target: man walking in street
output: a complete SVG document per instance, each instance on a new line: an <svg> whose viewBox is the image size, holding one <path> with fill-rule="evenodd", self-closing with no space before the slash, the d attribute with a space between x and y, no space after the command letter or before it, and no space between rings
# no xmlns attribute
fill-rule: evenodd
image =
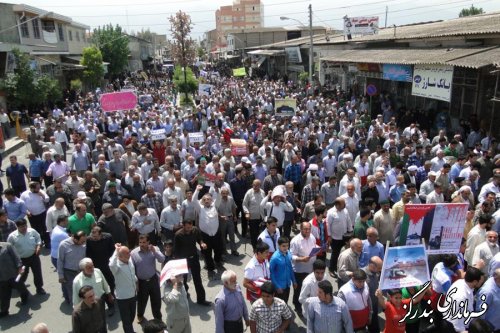
<svg viewBox="0 0 500 333"><path fill-rule="evenodd" d="M45 295L46 293L43 287L43 278L40 257L39 257L41 250L42 242L39 233L35 230L31 228L28 228L27 223L24 219L16 221L17 230L10 234L7 241L12 245L21 259L22 263L25 268L20 281L25 282L29 273L30 267L33 273L34 283L36 289L36 293L40 295Z"/></svg>
<svg viewBox="0 0 500 333"><path fill-rule="evenodd" d="M161 308L161 298L159 280L156 270L155 260L162 264L165 258L165 257L156 246L151 245L149 239L148 235L143 234L139 236L139 247L135 248L131 253L131 258L133 262L138 280L138 290L137 299L138 297L137 312L138 322L141 323L144 321L144 313L149 297L151 300L151 306L153 315L155 319L162 319Z"/></svg>
<svg viewBox="0 0 500 333"><path fill-rule="evenodd" d="M135 268L133 262L130 258L130 252L129 248L120 244L115 244L115 251L109 261L109 267L115 279L115 295L122 322L123 329L125 333L134 333L133 324L136 312L137 294L137 278L135 274Z"/></svg>
<svg viewBox="0 0 500 333"><path fill-rule="evenodd" d="M177 231L174 238L174 257L177 259L186 259L191 273L197 296L197 304L205 306L211 306L210 302L206 301L206 294L202 282L200 273L201 269L198 253L196 246L197 242L202 250L206 249L206 245L202 239L201 233L198 228L193 226L193 221L189 220L184 220L182 229ZM184 274L184 284L186 291L188 291L187 274Z"/></svg>
<svg viewBox="0 0 500 333"><path fill-rule="evenodd" d="M215 299L215 305L216 333L244 333L243 320L244 320L246 326L249 326L249 320L247 307L240 288L237 282L237 274L229 269L222 274L221 279L223 283L223 288L217 295Z"/></svg>
<svg viewBox="0 0 500 333"><path fill-rule="evenodd" d="M86 235L83 231L79 231L60 243L58 251L57 268L60 283L62 284L63 291L63 295L67 304L73 304L72 295L73 281L79 272L79 262L86 256Z"/></svg>
<svg viewBox="0 0 500 333"><path fill-rule="evenodd" d="M273 333L278 332L283 333L287 329L291 322L292 314L285 301L279 298L275 297L275 288L271 282L266 282L262 284L261 289L262 297L253 303L249 318L250 322L250 333ZM269 320L269 318L273 318L273 320Z"/></svg>
<svg viewBox="0 0 500 333"><path fill-rule="evenodd" d="M16 277L24 272L22 268L23 264L20 258L11 244L6 242L0 242L0 267L3 267L0 271L0 318L4 317L9 315L9 311L12 289L16 288L19 292L21 296L21 300L22 304L26 304L29 294L23 282L16 282Z"/></svg>
<svg viewBox="0 0 500 333"><path fill-rule="evenodd" d="M26 205L27 209L27 213L28 219L32 228L36 230L39 234L45 246L45 248L50 249L50 237L46 227L46 219L47 211L46 206L49 202L49 197L44 191L40 190L40 184L37 182L30 182L29 186L29 190L22 193L20 199L24 201Z"/></svg>

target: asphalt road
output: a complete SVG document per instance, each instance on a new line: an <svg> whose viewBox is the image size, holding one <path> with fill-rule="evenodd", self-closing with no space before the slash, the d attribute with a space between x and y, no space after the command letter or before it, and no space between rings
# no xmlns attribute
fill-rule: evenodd
<svg viewBox="0 0 500 333"><path fill-rule="evenodd" d="M0 332L24 333L29 332L34 325L40 322L45 322L53 333L62 333L71 332L71 307L64 303L57 274L50 261L50 252L44 249L41 255L44 283L47 294L43 296L35 295L35 289L32 274L29 275L27 281L28 289L32 294L27 305L21 305L19 296L14 292L10 308L10 316L0 319ZM215 332L215 321L213 308L198 305L190 301L191 324L193 333L206 333ZM238 241L240 257L228 256L224 268L234 270L238 276L238 284L242 284L245 264L251 259L252 249L250 244L244 245L250 240L244 240L244 242ZM206 270L202 270L202 277L208 300L212 302L222 287L220 279L221 270L217 271L215 278L209 281ZM122 332L118 309L113 317L108 317L107 323L109 332ZM20 163L27 165L27 155L30 151L29 146L24 146L12 154L17 156ZM305 332L305 326L300 318L295 318L289 332ZM194 285L189 281L190 291L193 299L196 300ZM148 320L152 318L149 302L145 316ZM142 332L140 325L135 322L134 327L137 333ZM2 170L8 166L8 158L4 158ZM164 304L162 308L163 320L167 319ZM6 177L1 177L2 183L6 186ZM288 303L291 304L292 294ZM246 304L250 310L250 303ZM336 288L336 283L331 282ZM250 332L249 327L246 332ZM160 264L157 269L160 270Z"/></svg>

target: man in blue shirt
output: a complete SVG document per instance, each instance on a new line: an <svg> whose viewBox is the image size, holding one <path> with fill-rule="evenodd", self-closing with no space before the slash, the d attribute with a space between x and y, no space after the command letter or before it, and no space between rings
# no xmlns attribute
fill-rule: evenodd
<svg viewBox="0 0 500 333"><path fill-rule="evenodd" d="M366 232L367 237L368 238L362 241L363 246L359 261L359 267L366 267L368 264L370 259L374 256L379 256L383 261L384 257L384 248L382 244L378 240L378 233L377 229L373 227L369 227Z"/></svg>
<svg viewBox="0 0 500 333"><path fill-rule="evenodd" d="M295 289L297 285L292 265L292 256L289 250L289 240L285 237L280 237L278 240L278 245L279 251L274 252L270 261L270 269L271 281L276 289L276 296L286 302L287 304L290 292L290 284L292 284Z"/></svg>
<svg viewBox="0 0 500 333"><path fill-rule="evenodd" d="M498 316L498 308L500 305L500 267L494 271L492 276L486 281L478 292L477 296L478 296L476 304L476 311L478 312L483 311L481 307L484 302L488 307L486 313L481 317L493 326L493 330L497 333L500 329L500 316ZM482 300L483 295L486 297Z"/></svg>
<svg viewBox="0 0 500 333"><path fill-rule="evenodd" d="M300 166L298 156L294 155L293 154L291 162L285 169L285 180L288 181L292 181L294 184L294 192L300 193L301 191L300 186L302 178L301 172L301 168Z"/></svg>
<svg viewBox="0 0 500 333"><path fill-rule="evenodd" d="M36 158L35 153L30 153L29 156L29 165L28 169L29 173L29 177L31 181L35 181L39 183L41 183L41 178L43 174L43 163L40 159Z"/></svg>
<svg viewBox="0 0 500 333"><path fill-rule="evenodd" d="M23 200L16 197L14 189L6 189L4 192L5 197L4 204L4 208L7 213L8 218L13 221L17 221L26 217L27 211L27 207Z"/></svg>
<svg viewBox="0 0 500 333"><path fill-rule="evenodd" d="M26 191L27 187L26 188L25 174L28 178L29 174L27 168L23 165L18 163L16 156L13 155L9 157L11 165L6 169L7 186L13 189L15 193L15 196L19 197L22 192Z"/></svg>

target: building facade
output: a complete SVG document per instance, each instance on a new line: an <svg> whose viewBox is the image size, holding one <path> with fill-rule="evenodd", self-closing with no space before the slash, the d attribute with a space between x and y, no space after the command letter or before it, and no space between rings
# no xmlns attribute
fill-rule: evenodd
<svg viewBox="0 0 500 333"><path fill-rule="evenodd" d="M83 48L89 46L88 34L89 26L74 21L69 17L50 12L34 7L22 4L14 4L0 3L0 30L4 30L0 36L0 77L14 70L14 66L12 50L17 49L30 55L32 67L40 73L50 75L58 79L64 87L72 76L71 72L84 69L79 65Z"/></svg>
<svg viewBox="0 0 500 333"><path fill-rule="evenodd" d="M216 24L215 46L219 49L226 47L227 43L226 39L228 31L237 29L241 30L256 29L264 26L264 4L259 0L234 0L232 5L228 6L222 6L215 12Z"/></svg>

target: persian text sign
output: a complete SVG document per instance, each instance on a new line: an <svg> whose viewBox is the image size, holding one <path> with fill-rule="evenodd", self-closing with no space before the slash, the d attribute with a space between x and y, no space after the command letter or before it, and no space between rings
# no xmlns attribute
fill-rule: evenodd
<svg viewBox="0 0 500 333"><path fill-rule="evenodd" d="M160 129L154 130L151 130L151 139L154 140L162 140L166 138L166 132L164 128Z"/></svg>
<svg viewBox="0 0 500 333"><path fill-rule="evenodd" d="M374 34L377 32L379 24L379 17L355 17L349 18L345 17L344 20L344 35L355 34Z"/></svg>
<svg viewBox="0 0 500 333"><path fill-rule="evenodd" d="M247 156L248 154L247 144L246 140L242 139L231 139L231 150L233 155L238 156Z"/></svg>
<svg viewBox="0 0 500 333"><path fill-rule="evenodd" d="M137 104L137 97L135 93L131 91L125 91L123 92L119 92L103 94L101 96L100 103L102 108L104 112L108 112L122 110L127 110L134 109Z"/></svg>
<svg viewBox="0 0 500 333"><path fill-rule="evenodd" d="M458 253L463 235L468 207L468 203L442 203L438 204L406 205L403 219L401 227L399 244L406 245L413 245L420 244L422 238L425 240L428 254Z"/></svg>
<svg viewBox="0 0 500 333"><path fill-rule="evenodd" d="M425 248L423 245L417 245L415 246L408 246L390 247L386 248L380 280L380 289L385 290L397 288L410 287L424 285L429 279L429 274L427 256Z"/></svg>
<svg viewBox="0 0 500 333"><path fill-rule="evenodd" d="M441 65L415 65L414 68L412 84L412 95L417 96L435 99L443 101L450 102L453 76L453 66Z"/></svg>
<svg viewBox="0 0 500 333"><path fill-rule="evenodd" d="M199 143L203 143L204 141L204 137L203 132L196 132L192 133L189 133L189 140L190 144L198 142Z"/></svg>

